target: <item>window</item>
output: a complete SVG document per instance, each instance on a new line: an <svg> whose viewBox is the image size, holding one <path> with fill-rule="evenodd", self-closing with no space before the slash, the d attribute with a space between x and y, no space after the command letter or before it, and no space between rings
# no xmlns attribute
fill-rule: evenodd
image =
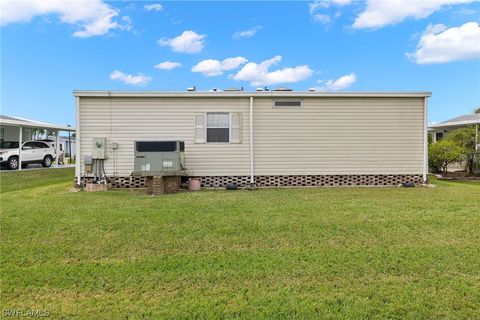
<svg viewBox="0 0 480 320"><path fill-rule="evenodd" d="M206 125L207 131L207 143L213 142L214 143L228 143L230 140L230 117L229 113L207 113L207 121Z"/></svg>
<svg viewBox="0 0 480 320"><path fill-rule="evenodd" d="M35 147L35 146L34 142L27 142L23 144L22 149L25 150L30 149L34 149Z"/></svg>
<svg viewBox="0 0 480 320"><path fill-rule="evenodd" d="M443 132L437 132L436 135L436 141L442 140L443 138Z"/></svg>
<svg viewBox="0 0 480 320"><path fill-rule="evenodd" d="M242 143L242 134L241 130L242 124L242 114L237 112L211 112L207 113L198 113L194 115L194 143L228 143L233 144Z"/></svg>
<svg viewBox="0 0 480 320"><path fill-rule="evenodd" d="M38 149L43 148L48 148L50 147L46 144L42 142L32 142L34 148Z"/></svg>
<svg viewBox="0 0 480 320"><path fill-rule="evenodd" d="M274 100L273 104L273 108L302 108L303 106L303 101L301 100Z"/></svg>
<svg viewBox="0 0 480 320"><path fill-rule="evenodd" d="M19 148L19 144L18 142L6 141L7 142L3 142L0 144L0 148L5 149L12 149Z"/></svg>

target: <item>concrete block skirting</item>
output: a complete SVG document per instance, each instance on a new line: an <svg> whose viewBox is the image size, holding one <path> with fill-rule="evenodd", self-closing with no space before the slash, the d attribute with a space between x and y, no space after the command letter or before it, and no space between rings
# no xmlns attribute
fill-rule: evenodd
<svg viewBox="0 0 480 320"><path fill-rule="evenodd" d="M402 183L412 182L416 184L421 184L423 180L422 174L410 174L408 175L302 175L268 176L255 176L255 182L258 187L309 187L332 186L395 186ZM200 180L202 188L224 188L226 184L231 183L235 184L239 187L243 187L247 186L250 180L250 176L196 176ZM147 177L110 177L109 179L113 188L148 188ZM164 188L165 193L172 193L180 187L180 177L165 177ZM160 188L160 182L156 181L156 185Z"/></svg>

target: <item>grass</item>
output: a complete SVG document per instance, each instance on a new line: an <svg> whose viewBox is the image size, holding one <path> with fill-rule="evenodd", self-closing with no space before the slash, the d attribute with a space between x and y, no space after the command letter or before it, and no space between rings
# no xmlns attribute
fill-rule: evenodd
<svg viewBox="0 0 480 320"><path fill-rule="evenodd" d="M27 170L19 171L11 171L7 170L0 172L0 193L9 192L19 190L51 185L67 181L71 181L73 186L73 168L55 169L50 169Z"/></svg>
<svg viewBox="0 0 480 320"><path fill-rule="evenodd" d="M436 181L438 188L351 188L267 189L255 191L206 191L155 197L131 194L123 191L104 193L69 192L73 171L41 170L37 172L1 175L1 248L2 310L48 310L53 318L100 319L135 318L180 318L302 319L306 318L395 319L480 319L480 184ZM6 186L7 181L23 188ZM23 181L34 175L35 182Z"/></svg>

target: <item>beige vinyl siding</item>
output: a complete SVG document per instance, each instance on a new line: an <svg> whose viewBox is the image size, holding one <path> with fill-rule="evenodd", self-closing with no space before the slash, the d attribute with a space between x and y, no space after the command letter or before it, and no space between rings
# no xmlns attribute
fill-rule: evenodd
<svg viewBox="0 0 480 320"><path fill-rule="evenodd" d="M185 141L186 159L186 165L190 175L249 175L249 140L248 122L249 98L112 98L110 103L110 98L90 98L80 97L81 167L83 172L83 156L91 154L93 137L107 137L107 152L108 158L105 162L106 175L112 175L114 167L113 152L110 146L110 142L117 142L119 146L117 152L117 176L128 176L133 169L134 163L134 140L167 140L172 139ZM242 143L228 144L194 144L194 114L204 112L240 112L242 119Z"/></svg>
<svg viewBox="0 0 480 320"><path fill-rule="evenodd" d="M254 153L255 175L374 174L422 174L423 167L424 97L303 97L303 108L273 108L273 99L269 97L254 97ZM105 165L106 175L112 175L114 166L113 153L109 145L113 142L118 142L117 159L117 176L127 176L134 168L134 140L161 140L172 139L185 141L186 164L190 175L210 176L223 175L250 175L249 132L249 97L113 97L80 97L81 169L83 173L83 156L91 154L93 137L107 137L107 158ZM198 144L194 143L195 114L208 112L241 112L241 143Z"/></svg>
<svg viewBox="0 0 480 320"><path fill-rule="evenodd" d="M424 98L336 98L303 98L303 108L272 108L272 98L258 98L254 100L255 109L254 116L254 158L256 175L293 175L354 174L421 174L423 167L423 114Z"/></svg>

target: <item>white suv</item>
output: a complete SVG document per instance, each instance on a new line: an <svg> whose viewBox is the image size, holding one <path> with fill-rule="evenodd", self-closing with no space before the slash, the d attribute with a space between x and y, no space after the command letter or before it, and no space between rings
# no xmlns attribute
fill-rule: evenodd
<svg viewBox="0 0 480 320"><path fill-rule="evenodd" d="M55 157L55 149L52 144L42 141L27 141L22 144L21 161L22 159L22 168L26 167L28 164L39 163L44 167L50 167ZM2 165L6 165L9 169L14 170L18 169L19 163L19 143L17 142L8 141L0 143L0 161Z"/></svg>

